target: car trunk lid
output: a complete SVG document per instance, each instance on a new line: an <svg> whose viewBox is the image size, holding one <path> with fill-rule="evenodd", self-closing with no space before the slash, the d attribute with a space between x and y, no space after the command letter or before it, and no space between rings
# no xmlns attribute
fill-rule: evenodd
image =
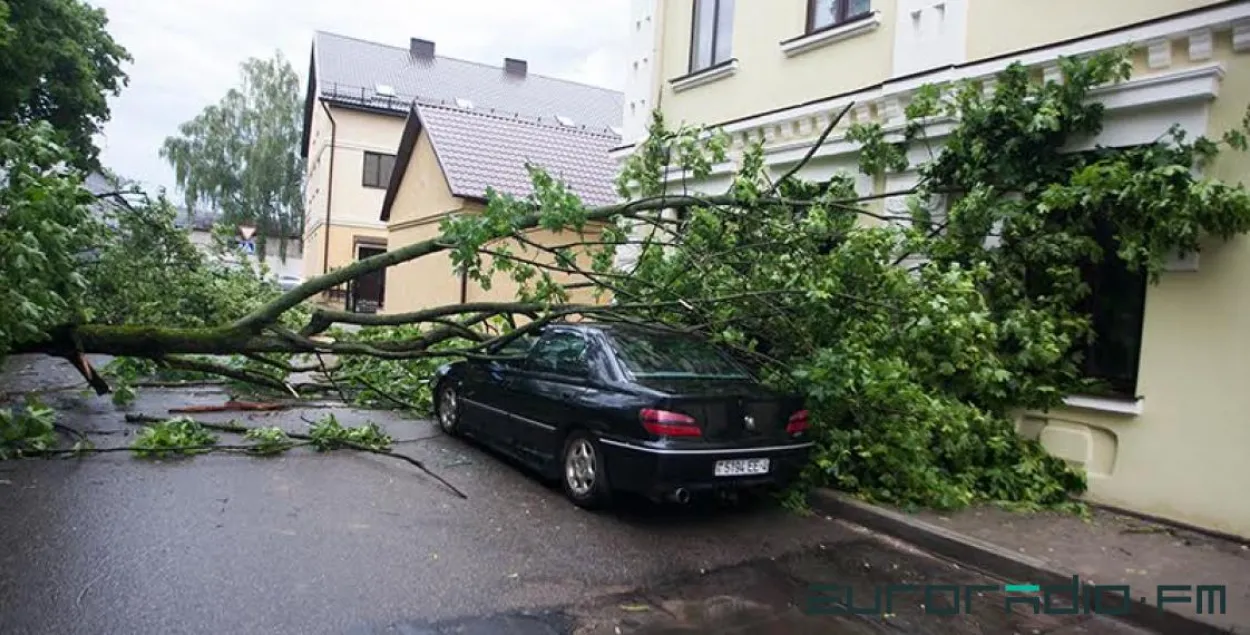
<svg viewBox="0 0 1250 635"><path fill-rule="evenodd" d="M637 383L664 394L663 409L691 416L702 430L702 439L717 442L741 440L790 438L786 428L789 416L799 409L794 399L773 392L749 380L669 379L640 379Z"/></svg>

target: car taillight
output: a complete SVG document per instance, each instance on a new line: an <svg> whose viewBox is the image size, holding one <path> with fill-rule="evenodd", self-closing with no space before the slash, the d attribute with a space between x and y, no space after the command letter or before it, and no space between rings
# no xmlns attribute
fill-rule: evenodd
<svg viewBox="0 0 1250 635"><path fill-rule="evenodd" d="M640 417L643 427L652 434L664 437L701 437L701 431L693 418L683 414L663 410L649 409L643 409L640 413Z"/></svg>
<svg viewBox="0 0 1250 635"><path fill-rule="evenodd" d="M808 410L801 410L792 414L789 418L786 428L787 434L796 435L809 430Z"/></svg>

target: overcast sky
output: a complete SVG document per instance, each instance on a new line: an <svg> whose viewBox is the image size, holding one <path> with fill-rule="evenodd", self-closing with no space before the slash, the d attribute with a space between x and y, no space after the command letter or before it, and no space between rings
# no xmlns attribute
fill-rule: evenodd
<svg viewBox="0 0 1250 635"><path fill-rule="evenodd" d="M174 191L174 173L157 155L164 138L176 133L177 126L219 99L239 78L239 64L249 57L266 57L281 49L305 82L313 32L318 29L404 47L412 36L435 41L438 54L500 65L504 57L527 59L531 72L620 89L624 83L629 12L628 0L86 0L108 12L112 37L129 50L135 61L126 67L131 83L111 102L112 116L100 141L104 164L123 176Z"/></svg>

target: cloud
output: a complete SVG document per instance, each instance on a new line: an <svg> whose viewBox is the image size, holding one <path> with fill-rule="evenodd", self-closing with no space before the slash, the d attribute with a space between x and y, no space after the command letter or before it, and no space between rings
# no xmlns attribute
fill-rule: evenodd
<svg viewBox="0 0 1250 635"><path fill-rule="evenodd" d="M178 125L196 116L205 107L215 102L238 81L239 64L250 57L266 57L279 49L305 80L310 44L315 29L406 47L410 37L435 40L438 54L500 65L505 56L528 60L530 72L619 89L624 85L629 8L626 0L251 0L89 0L109 13L111 33L135 58L126 69L131 81L121 95L111 100L112 118L100 139L105 164L119 174L174 193L174 174L157 153L165 137L176 134Z"/></svg>

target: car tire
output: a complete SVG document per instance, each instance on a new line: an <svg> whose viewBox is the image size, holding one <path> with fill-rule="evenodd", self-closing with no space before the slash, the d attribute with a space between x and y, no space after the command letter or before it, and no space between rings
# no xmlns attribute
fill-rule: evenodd
<svg viewBox="0 0 1250 635"><path fill-rule="evenodd" d="M563 490L567 498L576 505L585 509L601 509L610 503L611 493L605 461L600 446L593 436L583 430L576 430L569 435L564 444L561 458L559 474Z"/></svg>
<svg viewBox="0 0 1250 635"><path fill-rule="evenodd" d="M449 382L440 382L435 395L435 412L439 428L445 433L451 436L459 436L460 408L460 399L454 386Z"/></svg>

